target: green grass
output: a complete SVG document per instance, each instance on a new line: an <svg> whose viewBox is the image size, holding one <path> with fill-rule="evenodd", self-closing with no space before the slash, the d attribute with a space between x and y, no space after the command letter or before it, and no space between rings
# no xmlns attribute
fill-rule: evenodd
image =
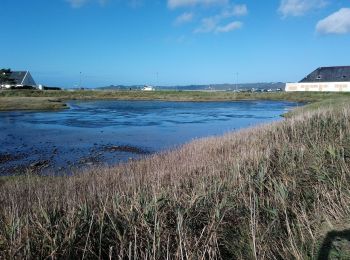
<svg viewBox="0 0 350 260"><path fill-rule="evenodd" d="M45 178L27 176L0 181L0 258L8 259L19 258L79 258L162 259L166 258L175 259L313 259L317 257L320 246L324 244L332 246L323 253L332 256L343 256L347 254L333 248L338 242L324 243L325 239L340 222L342 231L350 228L350 106L345 103L334 106L338 102L321 103L279 122L221 136L196 140L175 150L150 156L142 160L134 161L110 168L96 168L67 177ZM317 94L307 97L319 102L325 95ZM338 247L348 248L341 243Z"/></svg>

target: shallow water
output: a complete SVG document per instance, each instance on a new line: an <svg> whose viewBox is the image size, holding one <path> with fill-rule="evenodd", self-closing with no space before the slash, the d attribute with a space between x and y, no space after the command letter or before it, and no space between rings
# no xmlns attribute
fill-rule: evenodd
<svg viewBox="0 0 350 260"><path fill-rule="evenodd" d="M150 101L71 101L69 110L50 112L0 112L0 174L14 174L20 172L29 167L33 171L55 172L56 173L69 171L74 168L88 167L97 164L106 164L111 165L147 154L171 148L197 138L223 134L230 131L280 119L280 115L298 104L290 102L268 101L212 102L172 102Z"/></svg>

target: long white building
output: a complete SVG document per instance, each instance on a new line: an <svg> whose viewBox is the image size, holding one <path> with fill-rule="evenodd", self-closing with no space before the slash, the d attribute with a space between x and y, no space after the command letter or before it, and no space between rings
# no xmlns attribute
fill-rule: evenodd
<svg viewBox="0 0 350 260"><path fill-rule="evenodd" d="M299 91L334 92L350 92L350 66L339 66L335 67L321 67L317 69L311 73L298 83L287 83L285 89L288 92Z"/></svg>

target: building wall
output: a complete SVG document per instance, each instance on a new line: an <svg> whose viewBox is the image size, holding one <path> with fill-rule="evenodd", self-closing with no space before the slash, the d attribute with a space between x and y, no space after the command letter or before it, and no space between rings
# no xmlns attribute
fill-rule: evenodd
<svg viewBox="0 0 350 260"><path fill-rule="evenodd" d="M307 91L318 92L350 92L350 82L315 82L313 83L287 83L285 89L285 91L290 92Z"/></svg>
<svg viewBox="0 0 350 260"><path fill-rule="evenodd" d="M7 84L2 84L4 85L0 85L0 88L7 89L11 88L11 85Z"/></svg>

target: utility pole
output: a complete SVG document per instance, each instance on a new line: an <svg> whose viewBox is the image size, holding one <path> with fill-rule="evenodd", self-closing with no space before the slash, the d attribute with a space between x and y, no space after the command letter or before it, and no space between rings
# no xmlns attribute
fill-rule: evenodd
<svg viewBox="0 0 350 260"><path fill-rule="evenodd" d="M238 77L239 73L237 71L236 73L236 82L235 87L237 93L238 90Z"/></svg>
<svg viewBox="0 0 350 260"><path fill-rule="evenodd" d="M82 72L80 72L79 84L79 88L81 88L82 78Z"/></svg>

